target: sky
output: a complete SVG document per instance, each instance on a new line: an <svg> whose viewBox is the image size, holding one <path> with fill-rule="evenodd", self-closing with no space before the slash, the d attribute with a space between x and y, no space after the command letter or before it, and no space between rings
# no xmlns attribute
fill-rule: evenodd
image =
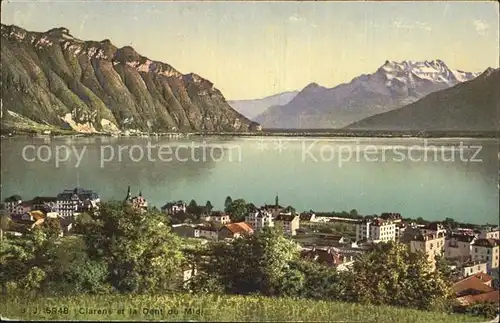
<svg viewBox="0 0 500 323"><path fill-rule="evenodd" d="M1 18L3 24L14 24L31 31L46 31L55 27L66 27L74 37L86 40L110 39L116 47L131 45L143 56L168 63L184 74L192 72L212 81L227 99L255 99L285 91L300 90L312 81L329 88L344 83L361 74L373 73L387 60L442 60L451 68L475 72L499 66L499 5L497 1L483 2L268 2L151 1L147 2L115 1L10 1L2 1Z"/></svg>

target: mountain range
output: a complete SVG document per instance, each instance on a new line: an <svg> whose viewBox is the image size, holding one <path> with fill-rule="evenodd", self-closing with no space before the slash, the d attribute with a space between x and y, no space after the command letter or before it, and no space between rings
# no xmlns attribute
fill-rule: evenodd
<svg viewBox="0 0 500 323"><path fill-rule="evenodd" d="M109 40L95 41L85 41L73 37L67 28L55 28L45 32L30 32L16 26L1 24L1 59L2 69L1 78L2 104L1 111L3 128L37 128L50 127L71 129L82 132L112 132L124 130L153 131L247 131L255 129L258 125L236 111L228 104L220 91L214 87L213 83L196 74L182 74L167 63L152 60L140 55L130 46L118 48Z"/></svg>
<svg viewBox="0 0 500 323"><path fill-rule="evenodd" d="M279 105L284 105L290 102L300 91L287 91L259 99L237 100L229 100L228 103L236 110L247 117L251 119L255 118L260 114L265 112L269 107Z"/></svg>
<svg viewBox="0 0 500 323"><path fill-rule="evenodd" d="M253 119L265 128L292 128L296 129L305 128L341 128L367 117L396 109L414 102L428 94L448 88L462 82L473 79L480 74L451 69L440 59L432 61L405 61L401 62L387 61L372 74L366 74L356 77L348 83L341 84L332 88L326 88L315 83L311 83L303 89L287 104L269 107L266 111Z"/></svg>
<svg viewBox="0 0 500 323"><path fill-rule="evenodd" d="M490 68L475 79L458 84L450 88L433 93L407 106L391 111L369 117L348 126L349 129L382 130L427 130L450 131L454 130L463 131L498 131L500 127L500 70Z"/></svg>

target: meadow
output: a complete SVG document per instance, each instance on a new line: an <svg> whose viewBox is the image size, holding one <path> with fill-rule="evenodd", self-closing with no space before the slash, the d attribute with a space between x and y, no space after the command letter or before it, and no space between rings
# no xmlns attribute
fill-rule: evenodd
<svg viewBox="0 0 500 323"><path fill-rule="evenodd" d="M334 322L338 321L373 322L403 322L407 323L452 322L481 322L485 319L463 315L431 312L385 306L379 306L285 298L272 298L256 296L240 296L174 294L161 296L151 295L108 295L96 296L85 295L53 298L35 297L30 298L10 296L0 297L0 315L4 318L30 320L119 320L154 321L160 320L175 321L227 321L246 322L255 321Z"/></svg>

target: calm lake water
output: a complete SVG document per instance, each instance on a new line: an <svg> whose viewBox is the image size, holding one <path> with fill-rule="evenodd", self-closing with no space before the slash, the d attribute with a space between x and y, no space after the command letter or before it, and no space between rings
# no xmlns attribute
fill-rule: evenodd
<svg viewBox="0 0 500 323"><path fill-rule="evenodd" d="M498 171L498 140L446 139L364 138L360 139L342 138L234 138L209 137L196 139L140 138L9 138L1 140L1 165L2 199L16 192L26 199L39 195L53 195L76 186L92 189L99 193L102 199L124 199L128 184L136 194L141 190L150 203L159 207L171 200L195 200L200 204L209 200L217 208L222 208L226 196L241 197L257 205L274 202L275 194L279 194L280 204L294 206L297 210L336 211L356 209L363 214L387 212L399 212L406 217L421 217L434 220L452 217L458 220L476 223L498 223Z"/></svg>

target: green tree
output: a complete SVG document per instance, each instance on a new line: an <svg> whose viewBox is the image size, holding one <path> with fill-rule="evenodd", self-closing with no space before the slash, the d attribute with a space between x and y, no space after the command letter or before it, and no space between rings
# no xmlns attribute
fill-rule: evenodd
<svg viewBox="0 0 500 323"><path fill-rule="evenodd" d="M289 264L298 258L298 245L284 237L279 230L272 228L266 228L259 234L243 239L236 239L229 243L219 243L210 245L201 259L210 259L210 262L202 261L198 262L201 277L212 277L219 286L223 286L223 290L228 293L245 294L260 293L266 295L277 295L290 294L302 288L303 280L301 273L291 268ZM193 286L196 290L200 290L199 286Z"/></svg>
<svg viewBox="0 0 500 323"><path fill-rule="evenodd" d="M243 199L237 199L233 201L232 202L229 208L229 212L230 217L233 222L241 222L245 220L245 217L248 211L246 201Z"/></svg>
<svg viewBox="0 0 500 323"><path fill-rule="evenodd" d="M211 201L207 201L205 207L206 211L209 213L211 213L213 209L213 205L212 205Z"/></svg>
<svg viewBox="0 0 500 323"><path fill-rule="evenodd" d="M129 206L123 206L119 203L104 203L101 207L99 214L94 216L94 223L88 227L89 231L85 234L85 240L91 260L98 261L105 261L108 265L110 282L119 292L158 292L170 290L176 286L181 273L179 269L183 263L184 257L180 249L181 245L179 238L170 231L163 223L163 216L159 213L142 213L138 210Z"/></svg>
<svg viewBox="0 0 500 323"><path fill-rule="evenodd" d="M358 211L356 209L352 209L349 213L350 217L351 217L355 218L359 216Z"/></svg>
<svg viewBox="0 0 500 323"><path fill-rule="evenodd" d="M449 301L452 295L451 285L439 271L432 271L426 257L423 253L410 253L408 246L396 242L378 243L376 249L364 255L354 263L352 272L350 272L348 297L352 300L364 303L414 307L421 309L430 309L437 304L443 304Z"/></svg>
<svg viewBox="0 0 500 323"><path fill-rule="evenodd" d="M230 211L231 205L233 201L231 197L229 196L227 196L224 203L224 211L227 213L231 212Z"/></svg>
<svg viewBox="0 0 500 323"><path fill-rule="evenodd" d="M194 199L190 201L190 202L186 208L186 212L190 214L198 214L199 209L197 204L195 200Z"/></svg>
<svg viewBox="0 0 500 323"><path fill-rule="evenodd" d="M55 239L59 238L62 232L60 221L58 218L46 218L40 227L40 229L44 231L47 235L48 240L49 239Z"/></svg>

